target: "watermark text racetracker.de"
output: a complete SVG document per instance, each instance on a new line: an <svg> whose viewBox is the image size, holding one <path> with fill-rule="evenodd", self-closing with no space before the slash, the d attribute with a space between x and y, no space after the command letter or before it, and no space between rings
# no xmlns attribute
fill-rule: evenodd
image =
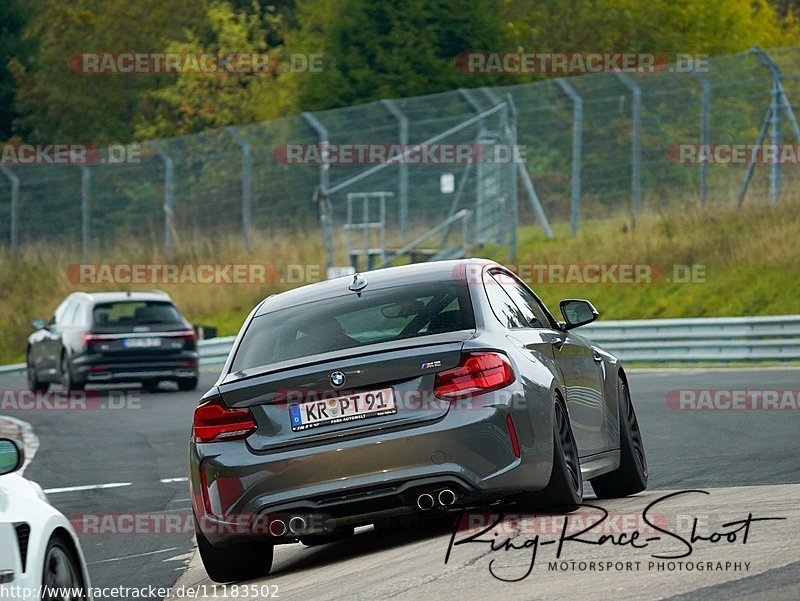
<svg viewBox="0 0 800 601"><path fill-rule="evenodd" d="M327 143L289 143L277 145L273 151L273 158L277 163L295 165L376 165L380 164L421 165L463 165L483 163L503 164L510 163L526 163L526 148L520 145L469 143L436 143L402 144L377 142Z"/></svg>
<svg viewBox="0 0 800 601"><path fill-rule="evenodd" d="M168 285L172 284L231 285L253 284L262 285L279 283L284 284L297 284L324 280L325 266L310 264L236 263L75 263L67 266L66 273L67 279L71 284L82 285L111 284L116 285Z"/></svg>
<svg viewBox="0 0 800 601"><path fill-rule="evenodd" d="M691 143L680 143L671 145L667 148L666 157L676 163L686 165L708 164L713 165L779 164L800 165L800 144L784 144L722 143L705 144Z"/></svg>
<svg viewBox="0 0 800 601"><path fill-rule="evenodd" d="M718 388L714 389L674 389L669 391L666 397L667 406L672 410L689 411L800 411L800 389L741 389Z"/></svg>
<svg viewBox="0 0 800 601"><path fill-rule="evenodd" d="M578 74L619 73L642 74L668 72L683 73L708 72L709 60L708 54L694 54L680 53L673 55L664 53L622 52L463 52L455 58L455 65L458 70L471 74L508 74L512 75L535 74Z"/></svg>
<svg viewBox="0 0 800 601"><path fill-rule="evenodd" d="M141 396L138 390L119 390L95 391L56 389L45 391L33 391L26 389L5 389L0 391L0 411L83 411L106 410L137 410L142 408L141 401Z"/></svg>
<svg viewBox="0 0 800 601"><path fill-rule="evenodd" d="M0 163L9 166L46 165L68 165L85 166L97 164L108 165L139 164L142 159L142 145L137 143L127 144L113 144L103 147L93 144L8 142L0 144Z"/></svg>
<svg viewBox="0 0 800 601"><path fill-rule="evenodd" d="M686 284L705 283L707 276L705 264L679 265L664 265L653 263L642 263L588 262L586 263L528 263L506 264L519 278L532 285L565 284L652 284L661 283ZM483 275L484 263L467 261L454 267L454 279L466 278L468 282L477 283L485 279ZM497 276L499 284L504 284L504 278L501 274Z"/></svg>
<svg viewBox="0 0 800 601"><path fill-rule="evenodd" d="M191 536L199 529L206 535L250 537L254 536L277 537L290 534L287 525L293 517L302 517L304 524L303 533L332 533L337 527L336 520L329 515L318 513L234 513L222 511L210 518L200 513L196 516L191 510L165 513L151 512L110 514L92 514L88 513L71 516L70 522L77 534L82 537L97 536ZM221 502L220 492L235 490L240 494L243 490L242 483L235 479L221 478L211 482L212 486L216 484L213 494L217 496L214 503Z"/></svg>
<svg viewBox="0 0 800 601"><path fill-rule="evenodd" d="M130 51L126 52L83 52L72 55L69 60L69 66L76 73L83 75L106 75L161 74L165 73L198 75L267 74L276 74L280 72L305 73L318 73L324 70L324 55L315 53L295 53L283 54L276 52L230 52L226 53L192 52L187 53L171 52L149 52Z"/></svg>

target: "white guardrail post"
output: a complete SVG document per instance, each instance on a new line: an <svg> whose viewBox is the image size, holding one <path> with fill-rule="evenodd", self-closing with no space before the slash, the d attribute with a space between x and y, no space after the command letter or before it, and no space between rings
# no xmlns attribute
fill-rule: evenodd
<svg viewBox="0 0 800 601"><path fill-rule="evenodd" d="M628 362L690 362L773 361L800 360L800 315L784 316L700 318L603 321L579 328L576 332ZM198 342L199 365L221 366L232 348L235 336L210 339ZM0 366L0 374L25 371L25 363Z"/></svg>

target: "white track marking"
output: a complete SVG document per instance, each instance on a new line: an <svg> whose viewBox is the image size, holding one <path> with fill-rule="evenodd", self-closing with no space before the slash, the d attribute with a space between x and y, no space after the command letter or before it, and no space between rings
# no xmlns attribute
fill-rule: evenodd
<svg viewBox="0 0 800 601"><path fill-rule="evenodd" d="M161 560L162 563L164 563L176 561L180 561L187 565L194 555L193 549L190 549L188 552Z"/></svg>
<svg viewBox="0 0 800 601"><path fill-rule="evenodd" d="M168 483L183 482L187 482L189 478L185 477L178 477L176 478L165 478L160 480L161 483Z"/></svg>
<svg viewBox="0 0 800 601"><path fill-rule="evenodd" d="M97 561L88 563L87 565L93 565L112 562L120 561L147 556L169 552L175 551L180 549L180 547L176 547L150 552L144 553L102 560Z"/></svg>
<svg viewBox="0 0 800 601"><path fill-rule="evenodd" d="M110 489L131 486L133 483L128 482L126 483L112 483L67 487L44 489L45 494L57 494L61 493L83 491L103 489Z"/></svg>
<svg viewBox="0 0 800 601"><path fill-rule="evenodd" d="M699 367L692 366L678 367L626 367L625 370L629 373L658 375L671 375L675 373L679 373L685 375L690 375L696 373L722 372L723 373L746 372L757 371L755 372L772 371L796 371L798 368L797 364L784 366L766 366L762 367L756 366L752 367L746 366L721 366Z"/></svg>

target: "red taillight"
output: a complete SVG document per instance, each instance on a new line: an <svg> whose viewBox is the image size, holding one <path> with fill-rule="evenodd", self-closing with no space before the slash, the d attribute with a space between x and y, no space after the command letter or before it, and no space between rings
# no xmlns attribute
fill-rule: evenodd
<svg viewBox="0 0 800 601"><path fill-rule="evenodd" d="M196 337L195 331L192 329L188 329L186 330L182 330L175 333L174 337L178 339L184 340L195 341Z"/></svg>
<svg viewBox="0 0 800 601"><path fill-rule="evenodd" d="M464 354L461 365L455 368L438 373L434 385L434 393L436 397L451 400L492 391L508 386L515 381L514 371L507 357L499 353L485 352Z"/></svg>
<svg viewBox="0 0 800 601"><path fill-rule="evenodd" d="M520 458L521 454L517 435L513 421L511 415L507 415L506 418L507 427L514 454L516 458Z"/></svg>
<svg viewBox="0 0 800 601"><path fill-rule="evenodd" d="M233 409L227 408L216 402L211 402L195 408L193 429L195 441L203 443L208 442L217 442L244 438L255 431L257 427L253 416L249 409Z"/></svg>
<svg viewBox="0 0 800 601"><path fill-rule="evenodd" d="M113 339L113 336L98 334L86 333L82 333L82 342L84 346L95 343L103 341L108 341Z"/></svg>

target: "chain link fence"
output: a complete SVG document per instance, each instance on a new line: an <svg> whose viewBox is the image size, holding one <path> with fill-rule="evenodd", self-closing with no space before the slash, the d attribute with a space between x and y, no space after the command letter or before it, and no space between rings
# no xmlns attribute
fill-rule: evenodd
<svg viewBox="0 0 800 601"><path fill-rule="evenodd" d="M252 235L324 235L328 249L328 266L378 266L406 256L412 260L460 256L485 244L500 244L515 256L518 225L537 224L551 237L551 224L571 224L555 231L577 231L584 220L623 215L633 220L642 212L701 204L710 208L747 203L776 203L797 193L795 165L750 163L749 159L725 165L681 161L680 148L700 144L800 143L791 103L800 97L800 48L760 49L739 54L711 59L703 72L626 75L613 73L578 76L504 87L466 89L319 112L144 144L135 160L87 164L4 165L0 167L0 241L14 252L31 243L56 241L86 259L127 239L142 241L170 258L185 241L214 241L235 235L248 249ZM473 151L472 160L419 159L419 146ZM362 146L389 152L359 160L331 159L333 151ZM513 156L516 147L524 154L524 163Z"/></svg>

